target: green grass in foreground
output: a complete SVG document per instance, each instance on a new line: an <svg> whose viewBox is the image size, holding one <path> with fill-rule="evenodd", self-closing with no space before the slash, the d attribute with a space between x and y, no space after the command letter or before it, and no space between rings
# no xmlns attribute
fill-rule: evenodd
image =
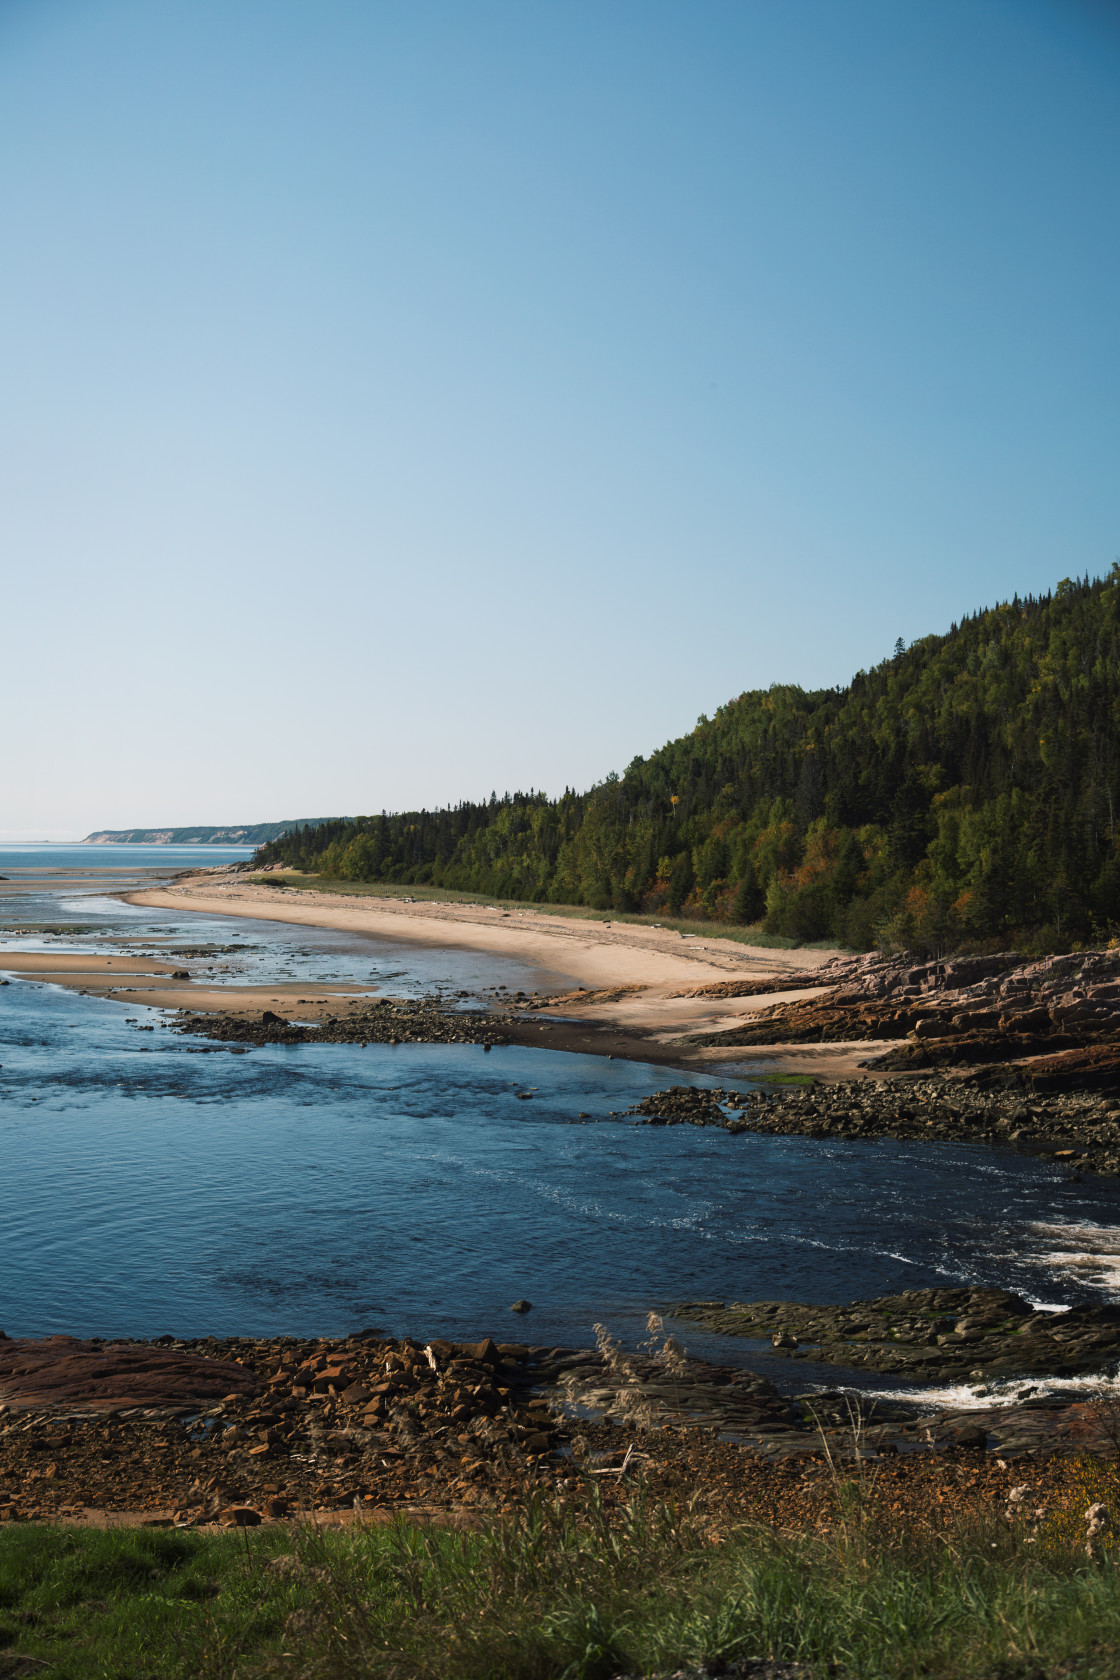
<svg viewBox="0 0 1120 1680"><path fill-rule="evenodd" d="M245 878L250 884L351 895L490 906L510 910L525 910L544 915L585 919L608 923L626 923L649 928L658 927L699 937L725 939L760 948L818 950L838 949L834 942L805 943L791 938L767 933L760 924L746 925L649 916L636 913L597 910L590 907L495 898L479 893L397 883L339 880L290 870Z"/></svg>
<svg viewBox="0 0 1120 1680"><path fill-rule="evenodd" d="M0 1673L42 1673L60 1680L175 1680L256 1680L283 1675L302 1680L582 1680L754 1657L795 1660L851 1680L1035 1680L1058 1674L1101 1680L1120 1671L1120 1570L1109 1560L1087 1560L1077 1533L1066 1530L1026 1547L997 1519L962 1519L939 1535L901 1531L861 1513L852 1491L848 1518L832 1535L786 1537L755 1527L714 1543L680 1512L632 1508L609 1527L593 1503L576 1518L538 1505L483 1532L463 1533L406 1524L338 1532L264 1530L216 1535L144 1530L97 1531L15 1527L0 1533Z"/></svg>

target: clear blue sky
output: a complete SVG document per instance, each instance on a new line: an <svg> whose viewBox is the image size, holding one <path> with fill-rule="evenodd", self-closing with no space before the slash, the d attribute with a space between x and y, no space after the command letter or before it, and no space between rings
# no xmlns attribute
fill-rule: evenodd
<svg viewBox="0 0 1120 1680"><path fill-rule="evenodd" d="M142 823L253 820L441 803L512 787L586 785L676 735L735 693L781 680L826 687L977 606L1110 566L1120 549L1120 9L1094 0L454 0L0 0L0 627L6 719L0 831L30 838Z"/></svg>

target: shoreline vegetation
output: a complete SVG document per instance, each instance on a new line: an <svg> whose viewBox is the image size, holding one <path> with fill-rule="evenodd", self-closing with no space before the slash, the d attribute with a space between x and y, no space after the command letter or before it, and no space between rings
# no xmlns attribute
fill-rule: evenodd
<svg viewBox="0 0 1120 1680"><path fill-rule="evenodd" d="M519 1512L463 1529L401 1519L342 1530L312 1524L198 1532L24 1528L6 1534L0 1552L1 1619L6 1674L88 1680L91 1674L157 1676L163 1680L462 1680L1032 1680L1112 1680L1120 1657L1120 1581L1109 1540L1089 1539L1093 1511L1115 1505L1116 1473L1081 1464L1028 1489L997 1486L956 1463L905 1500L870 1475L837 1474L823 1521L715 1522L687 1504L658 1504L635 1490L609 1515L595 1486L564 1502L528 1501Z"/></svg>
<svg viewBox="0 0 1120 1680"><path fill-rule="evenodd" d="M638 911L730 927L762 923L767 934L852 948L936 952L965 948L1054 953L1106 941L1120 924L1120 841L1113 817L1120 800L1115 744L1120 723L1120 562L1105 579L1062 580L1052 593L1003 603L896 651L842 689L807 691L787 685L739 695L685 735L582 794L568 788L557 800L535 790L441 809L341 818L289 832L261 846L254 859L345 880L486 893L541 905L562 903L621 914Z"/></svg>

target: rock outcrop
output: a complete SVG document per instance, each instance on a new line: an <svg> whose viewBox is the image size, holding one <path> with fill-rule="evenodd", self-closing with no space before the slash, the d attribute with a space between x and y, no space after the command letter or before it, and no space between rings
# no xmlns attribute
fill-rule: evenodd
<svg viewBox="0 0 1120 1680"><path fill-rule="evenodd" d="M812 986L817 992L762 1010L735 1028L694 1038L691 1043L730 1047L894 1039L907 1042L906 1047L874 1064L882 1071L1016 1062L1012 1080L1024 1088L1046 1090L1092 1089L1120 1095L1120 950L1110 949L1030 960L1009 952L914 964L911 958L866 957L834 960L818 969L752 987L754 992ZM1057 1062L1057 1052L1094 1050L1092 1059ZM1034 1067L1040 1056L1048 1065Z"/></svg>
<svg viewBox="0 0 1120 1680"><path fill-rule="evenodd" d="M995 1144L1044 1157L1069 1168L1108 1176L1120 1174L1120 1100L1088 1094L1027 1095L1018 1087L989 1089L969 1079L909 1075L888 1080L862 1079L826 1084L809 1081L797 1086L765 1086L746 1093L720 1088L674 1086L650 1096L612 1119L632 1117L636 1124L718 1126L732 1133L795 1135L837 1140L868 1140L878 1137Z"/></svg>
<svg viewBox="0 0 1120 1680"><path fill-rule="evenodd" d="M250 1396L260 1385L254 1373L237 1362L205 1358L182 1347L78 1339L64 1334L36 1340L10 1339L0 1333L0 1402L10 1409L77 1404L98 1408L157 1406L185 1402L206 1403L231 1395Z"/></svg>
<svg viewBox="0 0 1120 1680"><path fill-rule="evenodd" d="M773 1355L875 1372L911 1375L920 1382L1000 1379L1015 1376L1071 1376L1106 1373L1120 1358L1120 1305L1079 1306L1064 1312L1038 1312L1019 1296L1001 1290L947 1288L913 1291L837 1307L788 1302L723 1303L685 1302L672 1309L675 1317L702 1324L709 1330L766 1341Z"/></svg>
<svg viewBox="0 0 1120 1680"><path fill-rule="evenodd" d="M201 1014L183 1011L175 1019L175 1031L221 1042L251 1045L345 1043L351 1044L386 1043L504 1044L507 1040L503 1028L509 1024L505 1015L450 1009L438 998L402 999L366 997L356 1003L339 1003L339 1013L325 1016L319 1024L311 1026L283 1018L273 1011Z"/></svg>

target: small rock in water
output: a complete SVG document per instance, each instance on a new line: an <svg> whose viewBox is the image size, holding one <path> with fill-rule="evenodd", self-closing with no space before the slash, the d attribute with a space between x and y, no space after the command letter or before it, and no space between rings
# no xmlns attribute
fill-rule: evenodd
<svg viewBox="0 0 1120 1680"><path fill-rule="evenodd" d="M525 1299L520 1299L511 1304L510 1310L519 1313L525 1313L531 1310L532 1303Z"/></svg>

